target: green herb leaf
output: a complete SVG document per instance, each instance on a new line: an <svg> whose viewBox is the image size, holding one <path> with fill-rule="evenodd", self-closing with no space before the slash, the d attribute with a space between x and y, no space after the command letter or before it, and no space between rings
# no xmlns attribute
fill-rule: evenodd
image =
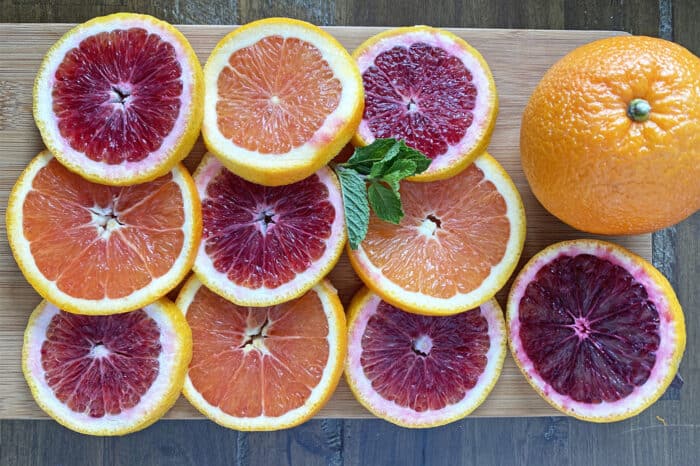
<svg viewBox="0 0 700 466"><path fill-rule="evenodd" d="M385 176L383 179L392 190L394 192L399 196L400 181L405 177L401 176L399 172L394 172Z"/></svg>
<svg viewBox="0 0 700 466"><path fill-rule="evenodd" d="M417 167L416 163L412 160L404 159L399 159L394 162L388 169L386 174L384 174L383 179L388 182L391 179L396 179L399 181L404 178L414 175L416 173Z"/></svg>
<svg viewBox="0 0 700 466"><path fill-rule="evenodd" d="M354 169L342 168L337 171L340 182L343 200L349 242L352 249L357 249L357 248L366 235L369 221L369 209L366 191L366 187L364 179Z"/></svg>
<svg viewBox="0 0 700 466"><path fill-rule="evenodd" d="M419 174L425 171L431 164L432 160L427 157L421 152L413 148L407 146L402 139L399 143L401 146L400 151L401 159L411 160L416 163L416 171L411 175Z"/></svg>
<svg viewBox="0 0 700 466"><path fill-rule="evenodd" d="M368 189L368 197L370 206L379 219L395 224L399 224L404 215L398 193L377 182L373 182Z"/></svg>
<svg viewBox="0 0 700 466"><path fill-rule="evenodd" d="M364 175L368 175L370 172L373 165L384 158L387 153L393 146L397 144L397 141L393 139L385 139L379 138L374 141L368 146L356 148L353 154L345 164L349 168L353 169Z"/></svg>
<svg viewBox="0 0 700 466"><path fill-rule="evenodd" d="M383 175L387 173L387 169L394 163L397 157L400 153L401 143L397 141L394 141L394 144L387 150L382 159L373 164L370 171L370 178L380 179Z"/></svg>
<svg viewBox="0 0 700 466"><path fill-rule="evenodd" d="M377 139L370 145L356 149L349 161L333 166L341 184L350 249L357 249L366 235L369 221L369 212L370 206L378 218L398 225L404 215L400 198L400 180L425 171L432 161L419 151L407 146L403 140L387 139Z"/></svg>

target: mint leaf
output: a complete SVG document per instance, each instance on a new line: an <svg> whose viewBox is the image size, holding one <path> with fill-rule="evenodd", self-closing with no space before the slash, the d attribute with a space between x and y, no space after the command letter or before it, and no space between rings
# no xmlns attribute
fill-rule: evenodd
<svg viewBox="0 0 700 466"><path fill-rule="evenodd" d="M389 182L389 178L396 178L400 180L416 173L417 167L416 163L412 160L404 159L398 159L391 165L383 177L385 181Z"/></svg>
<svg viewBox="0 0 700 466"><path fill-rule="evenodd" d="M337 171L341 187L349 242L352 250L357 249L359 245L366 235L369 221L369 209L366 191L366 187L364 179L353 169L343 168Z"/></svg>
<svg viewBox="0 0 700 466"><path fill-rule="evenodd" d="M379 218L383 220L394 224L398 224L404 216L398 192L392 190L377 182L373 182L368 189L368 197L370 206L377 216Z"/></svg>
<svg viewBox="0 0 700 466"><path fill-rule="evenodd" d="M345 164L346 167L351 168L364 175L368 175L370 172L373 164L383 159L386 154L393 146L397 144L397 140L379 138L374 141L368 146L356 148L353 154Z"/></svg>
<svg viewBox="0 0 700 466"><path fill-rule="evenodd" d="M407 146L403 140L398 143L401 145L400 152L400 159L411 160L416 163L416 171L410 176L424 172L428 168L432 161L421 152L413 148Z"/></svg>
<svg viewBox="0 0 700 466"><path fill-rule="evenodd" d="M425 171L432 161L417 150L407 146L404 141L391 138L379 138L368 146L357 148L347 162L332 165L338 176L341 185L349 243L352 250L357 249L367 233L370 206L378 218L398 225L404 215L400 197L400 181L406 178Z"/></svg>
<svg viewBox="0 0 700 466"><path fill-rule="evenodd" d="M382 159L375 163L371 168L370 173L370 177L378 179L382 177L387 172L387 168L396 160L396 158L400 153L401 147L401 143L397 141L394 141L394 144L387 150Z"/></svg>
<svg viewBox="0 0 700 466"><path fill-rule="evenodd" d="M399 172L394 172L387 175L382 180L387 183L390 188L399 196L400 181L404 178Z"/></svg>

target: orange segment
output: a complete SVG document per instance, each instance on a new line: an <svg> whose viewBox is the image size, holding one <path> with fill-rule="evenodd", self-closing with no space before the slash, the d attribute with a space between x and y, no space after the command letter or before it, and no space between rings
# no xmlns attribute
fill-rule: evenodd
<svg viewBox="0 0 700 466"><path fill-rule="evenodd" d="M172 258L177 256L177 254L182 248L186 240L185 235L181 229L162 230L158 230L126 226L119 231L119 235L123 237L125 242L129 244L134 253L143 258L151 276L156 277L162 276L168 272L172 263Z"/></svg>
<svg viewBox="0 0 700 466"><path fill-rule="evenodd" d="M174 287L191 266L201 232L201 219L196 192L190 175L181 166L155 181L124 188L101 185L85 180L67 169L47 152L42 152L31 162L14 187L8 206L7 217L8 236L16 259L25 275L42 296L71 312L91 314L125 312L154 301Z"/></svg>
<svg viewBox="0 0 700 466"><path fill-rule="evenodd" d="M236 144L249 150L264 153L282 154L305 143L320 128L327 116L335 110L338 105L342 87L318 49L308 42L293 38L270 36L235 52L229 58L230 67L224 68L218 78L219 100L216 105L219 130Z"/></svg>
<svg viewBox="0 0 700 466"><path fill-rule="evenodd" d="M452 179L429 183L403 183L401 193L406 215L400 225L394 225L372 216L368 232L363 244L363 248L369 259L390 279L410 291L446 298L475 289L488 275L492 267L502 260L510 234L510 223L507 217L506 205L502 196L491 182L485 180L483 171L472 164L461 175ZM410 252L405 252L408 244L416 245ZM436 229L426 236L427 230ZM433 276L439 276L441 280L434 280Z"/></svg>
<svg viewBox="0 0 700 466"><path fill-rule="evenodd" d="M500 165L488 153L483 155L452 179L425 183L407 182L401 185L401 195L405 216L399 225L390 224L372 216L369 223L368 233L357 251L349 251L351 263L363 281L386 301L402 309L424 314L451 314L476 307L493 296L505 283L516 265L524 242L525 226L524 210L515 186Z"/></svg>
<svg viewBox="0 0 700 466"><path fill-rule="evenodd" d="M239 306L227 301L204 286L193 276L184 286L176 303L182 309L193 332L193 357L183 393L196 408L215 421L230 428L249 430L273 430L299 424L313 415L330 396L340 376L345 350L345 323L343 311L335 291L324 281L296 300L275 306L258 308Z"/></svg>
<svg viewBox="0 0 700 466"><path fill-rule="evenodd" d="M186 315L194 336L194 348L192 365L189 375L193 385L199 389L207 402L222 409L226 413L239 417L278 416L302 405L319 381L328 359L328 323L320 300L315 293L308 293L297 300L269 308L252 308L237 306L201 286Z"/></svg>
<svg viewBox="0 0 700 466"><path fill-rule="evenodd" d="M57 287L62 291L78 298L97 300L106 297L112 299L124 297L145 286L152 280L151 270L166 271L172 266L183 243L182 232L175 238L177 242L168 254L148 255L149 249L161 241L151 239L148 231L140 233L151 245L140 244L135 250L127 240L129 233L112 235L107 224L100 226L93 218L99 212L111 212L120 224L134 224L130 228L134 237L143 229L181 228L184 222L183 208L178 186L173 182L170 174L154 182L132 188L112 188L91 183L70 172L54 159L41 169L38 176L40 189L47 185L57 189L61 189L46 178L67 182L68 189L54 197L43 191L29 194L24 207L24 227L39 269L47 278L56 280ZM33 241L33 232L46 231ZM62 227L65 221L72 229L65 231ZM127 208L123 216L119 209L124 204ZM155 236L165 236L158 230ZM49 212L49 219L41 216ZM148 258L148 268L144 257ZM121 193L125 194L122 202Z"/></svg>
<svg viewBox="0 0 700 466"><path fill-rule="evenodd" d="M287 185L307 178L329 162L351 138L361 120L364 98L361 77L356 63L341 44L325 31L309 23L287 18L268 18L239 27L224 37L212 51L205 66L205 98L202 134L206 147L232 172L250 182L267 186Z"/></svg>

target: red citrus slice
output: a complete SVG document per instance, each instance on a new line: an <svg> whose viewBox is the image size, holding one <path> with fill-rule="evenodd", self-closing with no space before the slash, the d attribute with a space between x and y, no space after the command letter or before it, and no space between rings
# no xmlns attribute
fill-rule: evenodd
<svg viewBox="0 0 700 466"><path fill-rule="evenodd" d="M398 226L382 221L372 214L366 236L356 251L347 249L351 264L364 283L388 302L404 310L431 315L446 315L471 309L492 298L499 289L504 286L517 264L525 239L525 224L524 209L519 195L509 176L494 158L485 152L462 172L451 179L426 183L404 182L401 186L401 197L405 216Z"/></svg>
<svg viewBox="0 0 700 466"><path fill-rule="evenodd" d="M488 301L476 309L451 316L437 317L407 313L385 302L367 289L363 289L354 298L349 309L348 336L348 353L345 370L348 383L358 401L374 414L390 422L406 427L431 427L446 424L465 417L483 402L494 386L500 374L506 351L505 327L502 310L494 299Z"/></svg>
<svg viewBox="0 0 700 466"><path fill-rule="evenodd" d="M192 361L187 376L183 393L192 404L205 415L221 425L238 430L273 430L291 427L304 422L315 414L331 396L340 378L346 350L346 332L344 312L335 290L327 281L322 281L300 298L280 305L261 308L242 307L229 302L205 287L193 276L184 286L176 302L192 328L194 345Z"/></svg>
<svg viewBox="0 0 700 466"><path fill-rule="evenodd" d="M362 83L355 63L343 46L328 33L309 23L287 18L267 18L235 29L220 41L210 55L205 66L205 104L202 134L207 147L233 172L251 182L273 186L285 185L307 178L331 160L351 138L361 118L363 103Z"/></svg>
<svg viewBox="0 0 700 466"><path fill-rule="evenodd" d="M93 19L70 30L48 51L37 75L34 88L34 116L45 144L63 165L92 181L113 185L128 185L151 180L166 174L189 153L199 133L203 111L203 77L199 62L186 38L174 27L151 16L126 13L120 13Z"/></svg>
<svg viewBox="0 0 700 466"><path fill-rule="evenodd" d="M193 180L183 165L179 164L169 173L153 181L128 187L112 187L93 183L68 170L46 151L33 158L11 191L6 218L8 239L15 258L24 275L41 296L65 310L85 314L107 314L137 309L165 295L179 283L192 267L201 233L200 207Z"/></svg>
<svg viewBox="0 0 700 466"><path fill-rule="evenodd" d="M354 139L356 145L364 146L379 138L397 138L405 140L408 145L417 149L434 160L426 171L411 178L416 181L427 181L450 178L463 169L486 149L495 124L498 106L495 84L488 65L479 53L462 39L449 32L424 26L391 29L368 39L353 54L358 63L362 76L365 93L364 115Z"/></svg>
<svg viewBox="0 0 700 466"><path fill-rule="evenodd" d="M668 281L650 263L615 244L593 240L579 240L554 244L533 257L519 274L513 285L508 302L509 341L514 358L530 383L545 400L564 413L582 419L597 422L608 422L624 419L637 414L653 403L663 394L676 373L684 350L686 337L682 309Z"/></svg>
<svg viewBox="0 0 700 466"><path fill-rule="evenodd" d="M192 342L189 327L179 310L170 302L163 299L136 311L108 316L89 316L67 313L44 301L32 313L25 333L22 361L24 375L36 401L43 410L61 424L72 430L91 435L121 435L143 429L157 420L175 403L182 388L187 367L191 357Z"/></svg>
<svg viewBox="0 0 700 466"><path fill-rule="evenodd" d="M194 176L202 202L204 232L193 270L202 282L215 292L240 305L264 306L277 304L302 295L330 271L340 256L346 237L342 199L338 182L331 170L325 167L306 179L286 186L268 187L253 184L227 170L214 156L206 154Z"/></svg>

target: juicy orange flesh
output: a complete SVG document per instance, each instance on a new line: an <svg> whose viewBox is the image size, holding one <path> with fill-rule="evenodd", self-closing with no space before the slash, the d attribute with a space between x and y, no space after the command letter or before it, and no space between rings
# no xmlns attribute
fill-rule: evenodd
<svg viewBox="0 0 700 466"><path fill-rule="evenodd" d="M104 316L89 316L73 314L62 311L52 318L41 347L41 365L44 371L44 378L58 400L72 411L86 414L94 418L100 418L106 415L117 415L138 405L156 379L160 370L159 357L163 350L160 341L160 330L158 324L141 309L133 312Z"/></svg>
<svg viewBox="0 0 700 466"><path fill-rule="evenodd" d="M436 317L414 314L403 311L382 301L368 320L361 342L362 350L360 362L365 376L371 381L373 389L383 398L406 408L419 412L439 410L462 401L475 386L486 368L488 361L487 355L491 344L488 333L488 323L480 308L450 316Z"/></svg>
<svg viewBox="0 0 700 466"><path fill-rule="evenodd" d="M502 261L510 233L510 223L506 215L507 209L505 201L493 183L485 179L482 171L473 164L452 179L428 183L402 183L401 195L405 216L399 225L384 222L372 214L367 235L362 246L368 258L388 279L407 290L441 298L449 298L459 293L467 293L477 288L489 274L492 267Z"/></svg>
<svg viewBox="0 0 700 466"><path fill-rule="evenodd" d="M39 170L32 182L32 189L27 195L23 204L23 231L39 271L62 291L76 298L96 300L106 298L114 299L124 297L146 286L154 279L166 273L172 267L184 244L184 211L180 189L169 174L151 182L129 187L109 187L87 181L69 171L53 159L47 165Z"/></svg>
<svg viewBox="0 0 700 466"><path fill-rule="evenodd" d="M280 416L303 405L319 382L329 358L328 325L322 304L315 292L311 291L296 300L276 306L260 308L241 307L227 301L202 286L197 292L187 312L187 319L193 333L193 356L189 371L189 377L194 387L210 405L219 407L224 413L238 417Z"/></svg>
<svg viewBox="0 0 700 466"><path fill-rule="evenodd" d="M342 85L315 46L303 40L278 36L269 36L248 47L236 51L229 58L229 66L223 69L218 78L217 125L222 134L239 146L249 150L269 154L285 153L309 141L331 113L337 108L342 90Z"/></svg>

